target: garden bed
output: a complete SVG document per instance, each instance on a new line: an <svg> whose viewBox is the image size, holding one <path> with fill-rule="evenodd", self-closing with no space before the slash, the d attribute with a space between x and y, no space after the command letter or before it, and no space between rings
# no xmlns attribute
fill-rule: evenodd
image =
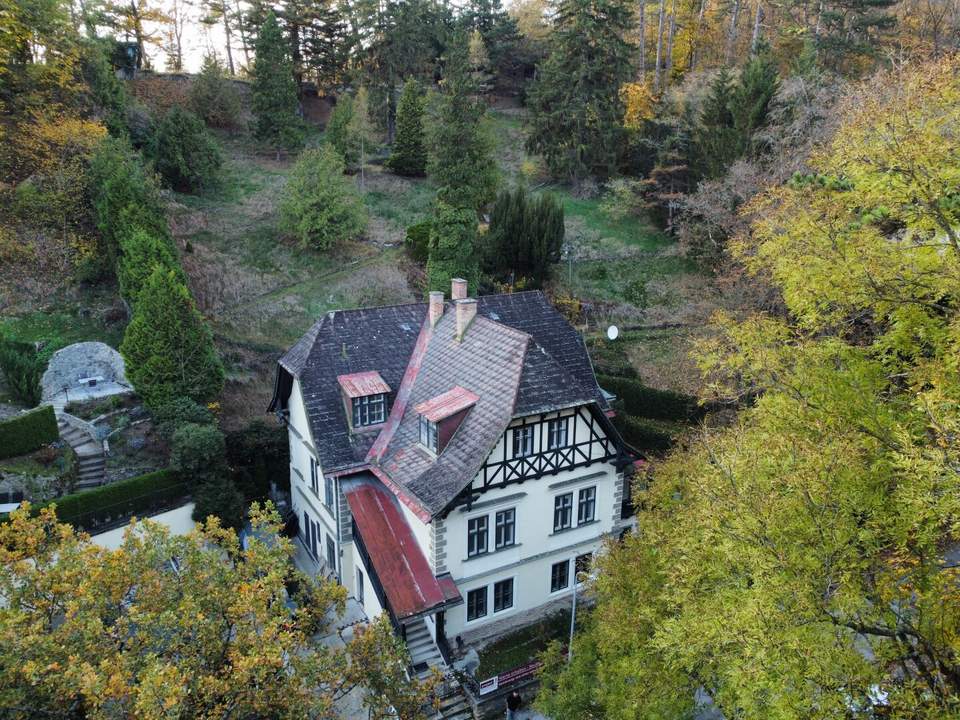
<svg viewBox="0 0 960 720"><path fill-rule="evenodd" d="M480 665L475 676L480 680L486 679L520 666L535 659L554 640L564 641L569 637L570 615L569 610L562 610L548 615L534 624L519 629L501 637L479 650Z"/></svg>

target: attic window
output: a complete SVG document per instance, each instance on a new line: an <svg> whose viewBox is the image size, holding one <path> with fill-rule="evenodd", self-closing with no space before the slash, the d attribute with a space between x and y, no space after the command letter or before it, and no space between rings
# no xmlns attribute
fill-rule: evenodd
<svg viewBox="0 0 960 720"><path fill-rule="evenodd" d="M479 400L479 396L463 387L455 386L454 388L417 405L414 409L419 415L419 435L421 444L432 452L439 454L454 434L470 408Z"/></svg>
<svg viewBox="0 0 960 720"><path fill-rule="evenodd" d="M375 425L385 422L387 413L387 396L391 389L376 370L351 374L338 376L338 382L342 390L349 415L352 421L352 427L357 428Z"/></svg>
<svg viewBox="0 0 960 720"><path fill-rule="evenodd" d="M419 418L419 439L421 444L428 449L435 453L438 453L438 428L436 422L431 422L422 415Z"/></svg>

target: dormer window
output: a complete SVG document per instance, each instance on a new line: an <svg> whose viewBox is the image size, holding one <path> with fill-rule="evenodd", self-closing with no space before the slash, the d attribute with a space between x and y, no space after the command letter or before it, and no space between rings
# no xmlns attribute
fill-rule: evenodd
<svg viewBox="0 0 960 720"><path fill-rule="evenodd" d="M458 385L454 388L417 405L414 409L419 415L419 435L420 443L434 454L440 454L453 436L470 409L480 399L476 394Z"/></svg>
<svg viewBox="0 0 960 720"><path fill-rule="evenodd" d="M390 388L376 370L337 376L343 395L345 408L353 430L382 424L386 419L388 411L387 400Z"/></svg>

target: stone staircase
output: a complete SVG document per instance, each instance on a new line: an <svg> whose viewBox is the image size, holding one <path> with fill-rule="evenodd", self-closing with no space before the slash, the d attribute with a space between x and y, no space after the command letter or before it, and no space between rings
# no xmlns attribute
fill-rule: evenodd
<svg viewBox="0 0 960 720"><path fill-rule="evenodd" d="M447 720L474 720L474 714L465 694L458 681L451 677L446 677L448 668L424 621L420 619L406 625L406 640L414 672L420 680L425 679L435 669L446 675L439 689L440 707L436 718Z"/></svg>
<svg viewBox="0 0 960 720"><path fill-rule="evenodd" d="M77 481L73 490L83 490L101 485L105 482L106 460L102 441L96 439L84 425L76 421L65 413L58 411L57 416L61 439L70 445L77 455L79 468Z"/></svg>

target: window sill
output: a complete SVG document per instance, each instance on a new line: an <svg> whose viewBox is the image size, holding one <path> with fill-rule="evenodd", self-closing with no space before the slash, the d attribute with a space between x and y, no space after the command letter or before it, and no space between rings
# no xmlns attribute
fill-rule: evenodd
<svg viewBox="0 0 960 720"><path fill-rule="evenodd" d="M559 529L555 529L550 535L551 537L557 535L568 533L575 530L597 524L599 523L599 520L596 519L566 528Z"/></svg>
<svg viewBox="0 0 960 720"><path fill-rule="evenodd" d="M510 550L521 547L522 543L514 543L516 544L509 545L482 553L470 556L462 560L462 562L467 562L477 560L488 557Z"/></svg>

